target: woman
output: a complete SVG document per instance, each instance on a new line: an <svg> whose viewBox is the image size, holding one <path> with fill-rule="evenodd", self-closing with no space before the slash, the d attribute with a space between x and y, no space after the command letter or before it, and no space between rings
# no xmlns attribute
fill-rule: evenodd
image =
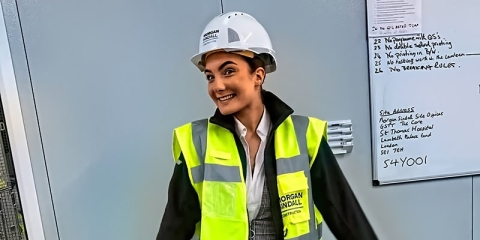
<svg viewBox="0 0 480 240"><path fill-rule="evenodd" d="M339 167L326 139L326 122L315 118L292 115L294 110L272 93L261 88L267 74L276 70L276 61L269 37L263 27L249 14L238 12L231 12L216 17L206 26L200 40L199 53L192 58L192 62L203 72L208 84L208 93L218 108L213 117L182 125L174 130L173 151L176 164L168 192L168 201L157 238L163 240L189 240L196 234L203 240L244 240L248 239L265 240L290 239L317 240L321 238L323 218L337 239L359 239L364 240L377 239L374 232Z"/></svg>

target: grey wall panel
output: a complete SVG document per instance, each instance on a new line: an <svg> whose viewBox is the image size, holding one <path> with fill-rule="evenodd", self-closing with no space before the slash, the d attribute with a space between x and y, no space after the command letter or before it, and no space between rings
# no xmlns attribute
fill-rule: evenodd
<svg viewBox="0 0 480 240"><path fill-rule="evenodd" d="M213 16L220 13L220 1L129 1L125 0L107 1L18 1L21 20L37 108L59 230L60 238L70 240L103 239L127 240L136 239L153 239L156 234L166 201L167 186L173 167L170 147L173 127L200 117L210 116L214 109L206 93L206 83L203 76L188 60L195 53L199 37L207 21Z"/></svg>
<svg viewBox="0 0 480 240"><path fill-rule="evenodd" d="M262 23L270 34L279 59L279 71L267 77L266 88L275 92L295 109L297 113L311 115L329 120L351 119L354 125L355 146L353 153L339 158L339 163L380 238L389 240L462 239L472 239L471 226L471 194L472 177L379 187L372 187L368 73L365 1L354 0L346 1L300 1L295 2L284 0L254 1L245 1L223 0L225 11L244 11L252 14ZM325 239L334 239L327 230Z"/></svg>
<svg viewBox="0 0 480 240"><path fill-rule="evenodd" d="M58 240L58 236L50 190L43 152L39 129L30 79L27 60L23 42L23 38L17 8L16 1L12 0L0 0L3 9L10 48L20 101L28 144L28 149L35 179L35 185L37 192L38 201L41 212L42 222L46 239ZM29 237L32 238L31 234Z"/></svg>
<svg viewBox="0 0 480 240"><path fill-rule="evenodd" d="M475 239L480 239L480 176L475 176L477 177L473 177L473 202L472 206L473 208L472 212L473 216L473 225L472 223L473 231L473 238L471 239L477 240Z"/></svg>

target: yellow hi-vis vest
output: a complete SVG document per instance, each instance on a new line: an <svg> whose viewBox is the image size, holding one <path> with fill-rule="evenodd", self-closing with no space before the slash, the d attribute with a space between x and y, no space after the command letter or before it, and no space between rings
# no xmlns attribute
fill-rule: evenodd
<svg viewBox="0 0 480 240"><path fill-rule="evenodd" d="M201 221L197 224L196 233L203 240L218 240L222 239L237 240L247 240L249 236L249 223L247 209L247 191L240 157L233 134L227 129L203 119L180 126L174 130L173 143L173 150L174 158L177 162L182 154L187 165L189 178L198 195L201 209ZM284 239L307 240L319 240L322 236L322 226L323 218L313 202L311 186L310 168L314 161L321 143L322 137L326 137L326 122L315 118L293 115L287 118L275 131L274 143L277 173L277 183L284 228Z"/></svg>

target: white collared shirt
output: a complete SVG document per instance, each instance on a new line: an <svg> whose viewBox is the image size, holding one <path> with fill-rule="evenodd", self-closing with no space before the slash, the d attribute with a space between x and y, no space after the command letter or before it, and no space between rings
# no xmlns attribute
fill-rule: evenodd
<svg viewBox="0 0 480 240"><path fill-rule="evenodd" d="M259 148L255 158L255 166L252 177L252 168L250 162L250 156L249 147L245 137L247 133L246 127L236 118L235 119L236 131L241 141L245 151L247 159L246 183L247 195L247 209L249 218L249 222L257 216L261 203L265 178L264 163L264 155L267 137L271 127L270 115L264 107L263 114L256 131L261 140Z"/></svg>

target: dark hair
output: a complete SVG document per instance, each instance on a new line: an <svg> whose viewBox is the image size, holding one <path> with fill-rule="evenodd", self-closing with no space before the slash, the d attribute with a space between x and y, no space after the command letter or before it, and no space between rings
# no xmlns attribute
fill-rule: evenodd
<svg viewBox="0 0 480 240"><path fill-rule="evenodd" d="M250 69L250 74L253 74L256 69L260 67L264 69L265 71L265 63L259 55L255 54L253 58L242 56L248 64ZM260 87L260 93L261 101L264 102L264 100L262 92L264 91L263 86L266 76L266 74L265 74L261 84Z"/></svg>
<svg viewBox="0 0 480 240"><path fill-rule="evenodd" d="M256 54L253 58L249 58L249 57L242 56L248 64L250 69L250 73L252 74L256 69L260 67L264 69L265 71L265 62L257 55ZM266 77L266 74L263 79L262 84Z"/></svg>

